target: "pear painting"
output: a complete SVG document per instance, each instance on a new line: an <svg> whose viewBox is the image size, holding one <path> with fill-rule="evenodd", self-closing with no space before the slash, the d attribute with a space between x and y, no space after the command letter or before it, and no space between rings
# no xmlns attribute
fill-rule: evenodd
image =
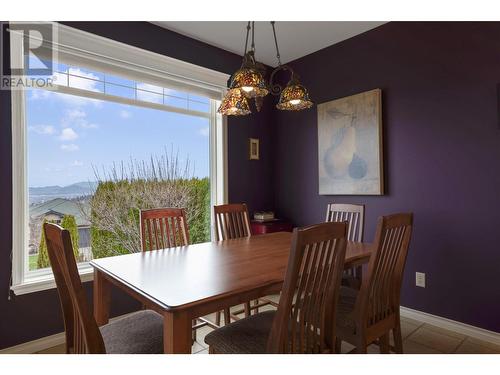
<svg viewBox="0 0 500 375"><path fill-rule="evenodd" d="M376 89L318 105L318 154L319 176L319 195L382 195L383 193L381 102L381 89Z"/></svg>

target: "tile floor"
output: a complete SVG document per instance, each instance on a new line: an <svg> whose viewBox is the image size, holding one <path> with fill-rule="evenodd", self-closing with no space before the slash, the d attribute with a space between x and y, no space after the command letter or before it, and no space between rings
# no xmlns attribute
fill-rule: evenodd
<svg viewBox="0 0 500 375"><path fill-rule="evenodd" d="M434 326L426 324L410 319L402 317L401 325L403 340L403 348L405 354L450 354L454 353L461 354L500 354L500 346L479 340ZM197 331L197 339L192 348L192 353L197 354L208 354L208 348L204 341L204 336L212 330L208 327L203 327ZM41 354L51 354L64 353L64 345L61 345L39 352ZM379 348L375 345L371 345L368 349L368 354L379 354ZM347 343L343 343L342 348L343 354L349 351L354 347ZM212 314L207 317L213 321L216 314ZM272 309L272 307L265 306L261 310Z"/></svg>

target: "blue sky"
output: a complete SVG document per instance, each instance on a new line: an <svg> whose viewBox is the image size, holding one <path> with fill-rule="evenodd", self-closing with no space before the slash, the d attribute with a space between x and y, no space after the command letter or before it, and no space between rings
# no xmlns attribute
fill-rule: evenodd
<svg viewBox="0 0 500 375"><path fill-rule="evenodd" d="M195 176L204 177L209 175L209 140L208 136L209 120L205 118L185 115L106 101L99 101L41 90L27 91L28 165L28 185L32 187L37 186L58 185L63 186L82 181L95 180L92 166L108 169L114 162L128 161L132 158L138 160L149 160L151 155L161 155L168 149L178 153L181 160L189 159ZM143 100L156 101L153 94L145 91ZM154 92L154 86L143 84L146 89ZM202 102L208 103L208 99L198 98ZM89 82L81 82L84 87ZM86 74L80 69L81 74Z"/></svg>

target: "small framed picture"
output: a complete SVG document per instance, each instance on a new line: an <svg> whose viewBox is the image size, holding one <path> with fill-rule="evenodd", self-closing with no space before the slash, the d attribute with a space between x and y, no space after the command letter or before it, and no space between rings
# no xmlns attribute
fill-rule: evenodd
<svg viewBox="0 0 500 375"><path fill-rule="evenodd" d="M249 138L249 159L252 160L259 160L259 139L253 138Z"/></svg>

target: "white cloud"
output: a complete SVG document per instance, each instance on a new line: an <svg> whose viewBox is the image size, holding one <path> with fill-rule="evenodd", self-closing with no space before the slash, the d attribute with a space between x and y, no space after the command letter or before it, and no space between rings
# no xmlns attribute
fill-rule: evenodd
<svg viewBox="0 0 500 375"><path fill-rule="evenodd" d="M62 151L71 152L77 151L79 150L79 146L75 144L62 144L60 147Z"/></svg>
<svg viewBox="0 0 500 375"><path fill-rule="evenodd" d="M81 109L77 108L75 109L71 109L66 111L66 115L65 117L70 120L72 120L86 118L87 115L86 112Z"/></svg>
<svg viewBox="0 0 500 375"><path fill-rule="evenodd" d="M51 94L51 92L46 90L40 89L32 89L34 90L30 90L30 93L29 100L37 100L46 98L50 96Z"/></svg>
<svg viewBox="0 0 500 375"><path fill-rule="evenodd" d="M97 129L99 127L98 125L93 123L89 123L85 121L83 121L77 125L81 126L80 127L87 129Z"/></svg>
<svg viewBox="0 0 500 375"><path fill-rule="evenodd" d="M30 126L29 129L30 130L38 134L49 135L54 134L56 131L53 125L36 125L34 126Z"/></svg>
<svg viewBox="0 0 500 375"><path fill-rule="evenodd" d="M132 113L128 111L124 110L122 110L119 112L119 116L124 119L127 119L131 117L132 115Z"/></svg>
<svg viewBox="0 0 500 375"><path fill-rule="evenodd" d="M72 67L62 73L55 73L54 76L55 81L60 85L68 85L67 75L69 72L69 86L77 88L84 90L97 92L100 91L99 86L101 85L99 81L99 77L92 73L88 73L81 70L82 69Z"/></svg>
<svg viewBox="0 0 500 375"><path fill-rule="evenodd" d="M78 68L68 68L70 69L63 72L56 72L53 74L53 78L56 85L64 86L68 86L68 71L71 76L69 76L69 86L76 88L89 91L98 92L102 91L102 85L99 81L99 77L92 73L85 72ZM57 91L39 90L33 90L30 98L31 100L48 99L59 100L71 105L78 107L84 106L88 104L92 104L97 107L102 107L102 101L97 99L92 99L74 95L57 93Z"/></svg>
<svg viewBox="0 0 500 375"><path fill-rule="evenodd" d="M74 160L71 164L71 166L75 167L79 167L84 165L84 163L83 162L78 160Z"/></svg>
<svg viewBox="0 0 500 375"><path fill-rule="evenodd" d="M62 120L61 121L62 125L67 127L74 126L78 126L82 128L89 129L93 129L98 128L98 124L89 123L86 118L87 114L83 109L79 108L75 108L67 110Z"/></svg>
<svg viewBox="0 0 500 375"><path fill-rule="evenodd" d="M69 141L74 140L78 138L78 134L71 128L64 128L61 132L59 139L62 141Z"/></svg>
<svg viewBox="0 0 500 375"><path fill-rule="evenodd" d="M137 99L139 100L156 103L163 104L163 88L153 85L145 83L137 83ZM140 91L145 90L147 91Z"/></svg>
<svg viewBox="0 0 500 375"><path fill-rule="evenodd" d="M209 128L210 127L206 126L204 127L200 129L199 128L198 134L202 136L208 137L209 135Z"/></svg>

